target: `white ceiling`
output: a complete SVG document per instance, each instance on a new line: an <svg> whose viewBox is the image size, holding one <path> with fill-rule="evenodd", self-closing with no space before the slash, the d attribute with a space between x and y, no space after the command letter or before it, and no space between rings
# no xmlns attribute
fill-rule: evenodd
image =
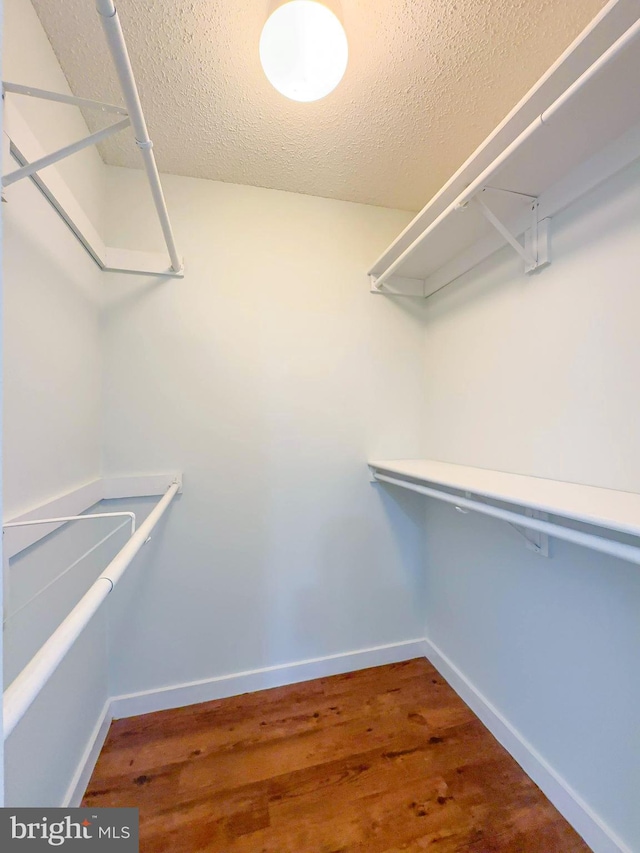
<svg viewBox="0 0 640 853"><path fill-rule="evenodd" d="M117 0L160 171L266 187L410 210L420 209L601 8L606 0L342 0L343 19L350 46L349 66L341 85L323 101L307 104L292 103L270 87L259 65L258 42L270 0ZM92 0L32 0L71 86L77 95L119 102L121 98ZM102 152L107 164L140 167L137 152L125 135L105 143Z"/></svg>

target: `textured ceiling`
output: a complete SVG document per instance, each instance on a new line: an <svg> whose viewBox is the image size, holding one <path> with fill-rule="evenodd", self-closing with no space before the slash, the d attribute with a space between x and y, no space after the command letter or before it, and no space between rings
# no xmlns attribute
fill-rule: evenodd
<svg viewBox="0 0 640 853"><path fill-rule="evenodd" d="M270 0L119 0L118 6L160 170L164 172L260 186L410 210L419 210L602 7L606 0L342 0L343 19L350 46L349 66L341 85L323 101L306 104L292 103L273 90L263 75L258 59L258 42ZM75 94L118 102L122 101L92 0L32 0ZM106 163L140 167L137 151L125 134L106 143L101 150Z"/></svg>

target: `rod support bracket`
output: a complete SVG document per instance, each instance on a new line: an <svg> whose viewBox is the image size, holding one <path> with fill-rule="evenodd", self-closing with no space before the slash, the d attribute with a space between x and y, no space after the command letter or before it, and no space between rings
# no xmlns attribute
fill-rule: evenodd
<svg viewBox="0 0 640 853"><path fill-rule="evenodd" d="M472 200L485 218L515 250L523 260L525 273L530 274L549 264L549 217L540 221L538 217L539 203L538 198L522 193L513 192L508 190L499 191L528 198L530 203L531 219L530 227L524 231L524 244L512 232L509 228L491 209L480 195L473 195ZM490 187L485 187L482 192L486 189L498 189Z"/></svg>
<svg viewBox="0 0 640 853"><path fill-rule="evenodd" d="M529 264L525 263L525 273L530 274L539 270L547 266L551 263L550 252L550 218L548 217L541 220L535 220L535 224L525 231L525 249L532 258L532 262ZM535 207L537 213L537 201Z"/></svg>
<svg viewBox="0 0 640 853"><path fill-rule="evenodd" d="M524 528L514 524L509 524L524 540L526 548L543 557L549 558L549 538L547 534L529 529ZM524 511L526 517L547 521L549 514L528 508Z"/></svg>

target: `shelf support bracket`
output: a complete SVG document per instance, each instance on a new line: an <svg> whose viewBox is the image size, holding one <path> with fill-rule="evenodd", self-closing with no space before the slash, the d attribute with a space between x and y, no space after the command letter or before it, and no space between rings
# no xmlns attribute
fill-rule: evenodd
<svg viewBox="0 0 640 853"><path fill-rule="evenodd" d="M518 525L509 522L510 526L524 539L526 548L536 553L540 556L549 558L549 538L547 534L529 529L524 528ZM525 515L530 518L534 518L545 521L549 519L547 513L529 509L525 509Z"/></svg>
<svg viewBox="0 0 640 853"><path fill-rule="evenodd" d="M514 249L524 261L526 273L531 273L540 268L549 264L548 239L548 218L541 221L538 220L538 199L531 196L531 226L525 233L524 244L520 242L490 208L483 199L476 195L471 199L477 206L487 220ZM525 195L520 193L516 195Z"/></svg>
<svg viewBox="0 0 640 853"><path fill-rule="evenodd" d="M46 155L32 162L27 162L19 168L2 176L2 185L3 189L24 178L29 177L35 173L83 149L99 143L130 126L129 117L120 121L56 151Z"/></svg>

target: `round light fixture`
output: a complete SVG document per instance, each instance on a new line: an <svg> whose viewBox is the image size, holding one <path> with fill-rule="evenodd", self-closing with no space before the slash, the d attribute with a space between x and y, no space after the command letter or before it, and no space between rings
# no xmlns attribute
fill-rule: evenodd
<svg viewBox="0 0 640 853"><path fill-rule="evenodd" d="M302 102L309 102L321 99L334 90L341 80L346 70L348 58L348 45L345 32L338 18L328 7L314 0L289 0L275 10L267 20L262 32L259 49L261 62L267 78L277 91L290 99Z"/></svg>

